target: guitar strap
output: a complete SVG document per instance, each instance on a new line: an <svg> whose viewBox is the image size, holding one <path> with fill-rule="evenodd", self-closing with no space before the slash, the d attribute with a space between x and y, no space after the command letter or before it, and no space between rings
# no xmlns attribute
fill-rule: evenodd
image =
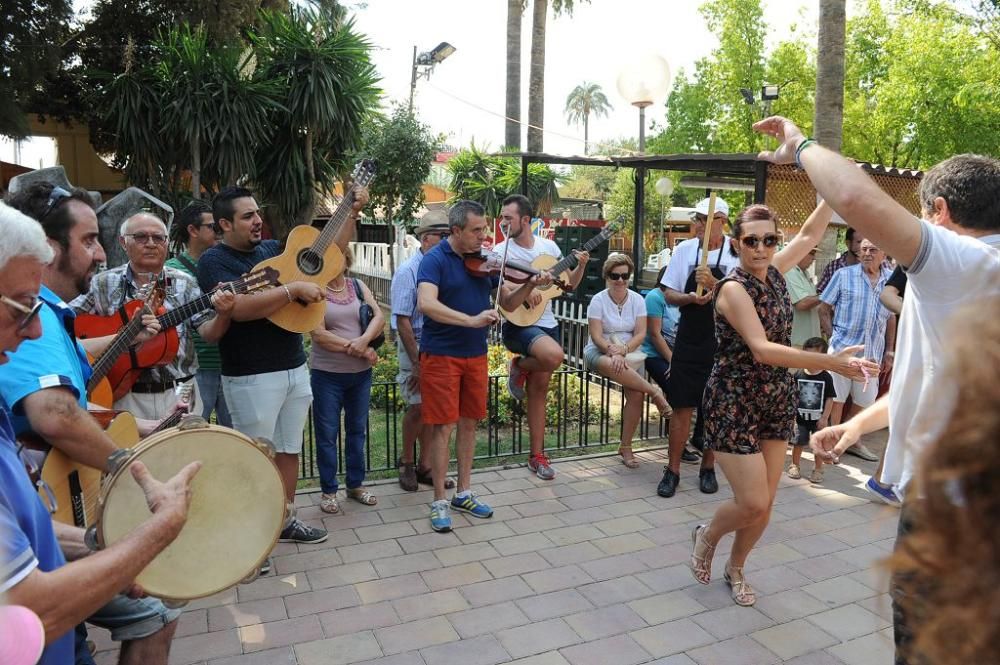
<svg viewBox="0 0 1000 665"><path fill-rule="evenodd" d="M196 264L191 261L183 252L175 257L186 267L191 271L191 273L197 277L198 272Z"/></svg>

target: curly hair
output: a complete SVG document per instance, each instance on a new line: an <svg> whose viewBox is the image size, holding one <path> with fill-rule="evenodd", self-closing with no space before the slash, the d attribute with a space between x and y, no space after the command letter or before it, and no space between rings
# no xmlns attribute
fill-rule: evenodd
<svg viewBox="0 0 1000 665"><path fill-rule="evenodd" d="M955 317L948 370L939 383L954 389L944 407L955 407L940 437L923 454L907 509L912 508L914 530L904 538L888 563L894 574L901 603L914 636L909 657L936 665L964 665L970 663L1000 663L1000 531L992 521L1000 512L1000 390L997 379L1000 362L1000 296L994 296L961 310Z"/></svg>

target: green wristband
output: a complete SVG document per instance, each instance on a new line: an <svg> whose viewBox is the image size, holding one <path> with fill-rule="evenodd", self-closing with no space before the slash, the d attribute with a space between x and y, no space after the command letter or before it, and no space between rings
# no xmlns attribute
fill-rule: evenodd
<svg viewBox="0 0 1000 665"><path fill-rule="evenodd" d="M794 159L797 166L801 169L803 168L800 157L802 152L810 145L817 143L814 139L810 138L806 138L799 144L796 150Z"/></svg>

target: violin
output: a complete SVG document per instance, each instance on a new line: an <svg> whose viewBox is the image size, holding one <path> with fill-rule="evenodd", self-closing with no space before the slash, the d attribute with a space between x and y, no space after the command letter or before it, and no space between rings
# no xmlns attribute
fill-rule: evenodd
<svg viewBox="0 0 1000 665"><path fill-rule="evenodd" d="M500 274L503 267L503 280L523 284L540 274L539 270L515 260L508 259L504 262L503 257L498 253L486 250L481 250L477 252L468 253L463 256L463 262L467 271L475 277L484 277ZM554 278L553 283L566 290L572 290L560 280Z"/></svg>

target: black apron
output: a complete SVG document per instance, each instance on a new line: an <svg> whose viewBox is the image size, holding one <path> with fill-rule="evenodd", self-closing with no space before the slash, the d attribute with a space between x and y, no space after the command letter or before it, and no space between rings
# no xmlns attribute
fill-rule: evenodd
<svg viewBox="0 0 1000 665"><path fill-rule="evenodd" d="M668 393L671 405L676 408L700 408L703 394L714 360L716 345L714 325L714 302L710 301L703 305L689 304L680 308L680 317L672 359ZM720 267L722 255L726 248L724 243L720 248L716 263L710 269L715 278L720 280L726 276ZM697 292L696 267L690 273L684 288L685 293Z"/></svg>

